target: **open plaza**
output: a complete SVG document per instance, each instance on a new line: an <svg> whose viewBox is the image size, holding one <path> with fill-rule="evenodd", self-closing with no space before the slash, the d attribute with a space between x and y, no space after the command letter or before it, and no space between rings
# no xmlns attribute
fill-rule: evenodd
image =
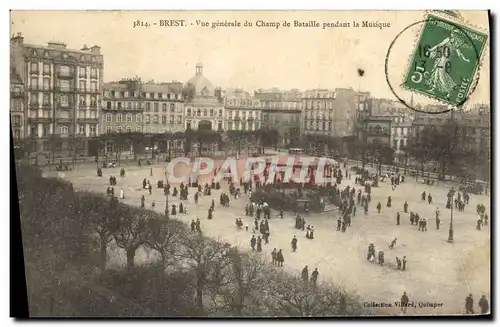
<svg viewBox="0 0 500 327"><path fill-rule="evenodd" d="M304 232L295 228L295 217L293 212L285 210L283 219L279 218L279 212L273 209L269 223L270 231L269 244L263 244L262 257L270 261L273 249L282 249L285 269L298 275L304 266L308 265L310 272L317 267L319 272L318 282L334 283L361 296L365 306L380 314L397 314L402 310L396 306L405 291L413 304L406 314L464 314L464 302L469 293L473 295L476 303L483 294L490 298L490 225L484 225L480 230L476 229L477 214L476 209L478 204L484 205L488 214L491 200L488 195L470 195L470 201L463 211L453 210L454 242L448 242L448 229L452 211L446 208L447 195L452 185L425 185L408 176L405 181L393 189L389 183L381 183L372 189L370 206L366 216L359 205L350 227L344 232L336 231L339 210L317 213L300 213L308 225L314 226L315 239L307 239ZM156 187L159 180L165 181L166 162L151 166L125 165L126 177L120 178L121 167L103 169L103 177L97 177L95 165L83 165L71 171L61 172L47 171L47 176L56 176L71 181L76 189L104 193L109 186L109 176L116 176L115 195L123 191L125 198L119 201L136 206L141 205L141 195L145 196L145 207L163 213L165 209L166 196L164 190ZM190 188L188 199L182 201L188 213L171 216L188 224L197 219L201 220L201 228L206 236L233 244L245 251L251 251L250 242L253 232L254 217L245 216L245 206L250 203L248 196L244 194L237 199L231 197L229 207L220 206L219 199L221 192L229 194L227 181L221 181L221 190L213 190L210 196L202 195L196 205L193 196L197 188ZM374 244L376 251L385 251L385 262L383 266L367 260L367 248L370 243ZM109 246L109 265L123 265L125 254L115 247ZM409 212L414 212L427 219L427 232L418 231L417 225L410 224ZM152 260L157 256L142 249L136 257L137 265ZM340 185L341 190L349 185L361 190L361 185L355 185L355 173L351 170L351 176L345 177ZM407 263L405 272L397 269L396 258L406 257ZM171 190L168 200L169 206L180 204L179 196L174 197ZM235 227L235 218L241 218L244 224L251 227L247 230ZM213 175L202 175L199 184L211 183ZM153 186L152 194L141 186L145 178ZM435 212L439 206L441 225L437 230L435 223ZM433 196L432 205L420 197L423 191ZM215 203L212 220L207 220L207 214L213 199ZM295 235L298 240L297 252L292 252L291 242ZM392 207L386 207L388 196L392 199ZM389 245L397 237L397 244L390 250ZM398 211L401 217L399 226L395 223ZM376 205L379 201L383 205L379 214ZM405 200L408 204L408 213L403 212ZM180 185L171 183L172 189Z"/></svg>

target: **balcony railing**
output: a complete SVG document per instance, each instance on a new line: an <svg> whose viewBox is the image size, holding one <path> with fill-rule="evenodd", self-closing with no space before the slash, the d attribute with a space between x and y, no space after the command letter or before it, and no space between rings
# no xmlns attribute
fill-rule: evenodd
<svg viewBox="0 0 500 327"><path fill-rule="evenodd" d="M87 116L85 117L81 117L77 118L77 122L79 123L83 123L96 124L99 122L99 118L95 117L91 117Z"/></svg>
<svg viewBox="0 0 500 327"><path fill-rule="evenodd" d="M67 79L68 78L74 78L75 74L75 73L71 71L69 72L56 71L56 76L59 78Z"/></svg>
<svg viewBox="0 0 500 327"><path fill-rule="evenodd" d="M39 68L35 68L34 70L34 68L30 68L29 73L32 74L39 74L40 71Z"/></svg>
<svg viewBox="0 0 500 327"><path fill-rule="evenodd" d="M65 87L57 86L53 89L57 92L68 93L75 92L75 89L72 87Z"/></svg>
<svg viewBox="0 0 500 327"><path fill-rule="evenodd" d="M49 69L48 71L44 70L43 71L43 75L48 76L52 75L51 74L51 72Z"/></svg>
<svg viewBox="0 0 500 327"><path fill-rule="evenodd" d="M40 123L45 124L52 123L52 117L42 116L36 116L34 117L29 117L28 120L29 123Z"/></svg>
<svg viewBox="0 0 500 327"><path fill-rule="evenodd" d="M11 97L15 98L19 98L24 97L24 93L25 95L24 91L12 91L11 93Z"/></svg>

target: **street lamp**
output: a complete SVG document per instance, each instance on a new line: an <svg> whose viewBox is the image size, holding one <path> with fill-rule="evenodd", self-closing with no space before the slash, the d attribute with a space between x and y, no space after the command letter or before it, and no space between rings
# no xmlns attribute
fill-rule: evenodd
<svg viewBox="0 0 500 327"><path fill-rule="evenodd" d="M451 190L450 190L448 194L448 198L450 203L451 211L451 217L449 231L448 242L453 242L453 236L454 232L453 227L453 222L454 200L454 195L455 191L453 189Z"/></svg>

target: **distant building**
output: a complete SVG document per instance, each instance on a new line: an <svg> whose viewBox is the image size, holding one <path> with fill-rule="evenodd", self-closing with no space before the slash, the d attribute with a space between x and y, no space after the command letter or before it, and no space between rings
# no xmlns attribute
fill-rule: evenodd
<svg viewBox="0 0 500 327"><path fill-rule="evenodd" d="M413 137L418 138L422 130L428 126L433 126L437 127L449 124L453 122L462 128L468 138L473 140L477 150L481 155L485 155L490 152L491 142L491 117L489 108L485 106L474 108L468 111L462 110L455 110L455 112L450 111L442 114L436 114L416 113L415 118L412 123L413 129Z"/></svg>
<svg viewBox="0 0 500 327"><path fill-rule="evenodd" d="M260 129L261 125L261 112L262 110L260 101L256 98L252 97L249 93L241 90L225 90L224 100L225 116L224 130L228 131L232 130L247 131L255 131Z"/></svg>
<svg viewBox="0 0 500 327"><path fill-rule="evenodd" d="M391 117L385 116L369 116L366 121L366 127L365 131L366 135L366 142L374 144L381 144L391 146L391 130L393 121Z"/></svg>
<svg viewBox="0 0 500 327"><path fill-rule="evenodd" d="M182 93L182 83L178 82L164 83L143 82L140 78L133 78L104 84L104 98L102 110L102 133L124 133L137 132L155 134L184 131L184 113ZM107 145L107 152L115 152L113 145Z"/></svg>
<svg viewBox="0 0 500 327"><path fill-rule="evenodd" d="M26 123L25 100L25 92L23 80L21 78L14 67L11 67L10 72L10 112L12 133L14 140L18 140L25 137L26 129Z"/></svg>
<svg viewBox="0 0 500 327"><path fill-rule="evenodd" d="M265 129L275 129L279 131L280 135L279 146L285 146L294 143L298 143L300 139L302 99L302 94L297 90L281 90L275 88L267 90L260 89L254 92L254 97L260 101L262 112L262 127Z"/></svg>
<svg viewBox="0 0 500 327"><path fill-rule="evenodd" d="M224 105L220 88L215 88L212 84L203 74L203 65L199 62L196 66L195 76L185 83L183 93L185 102L184 106L185 110L185 129L190 129L223 130L224 124Z"/></svg>
<svg viewBox="0 0 500 327"><path fill-rule="evenodd" d="M359 107L359 97L355 91L351 89L338 88L334 90L318 89L305 91L302 98L303 118L303 130L304 134L326 135L334 137L344 137L353 135L355 126L357 108Z"/></svg>
<svg viewBox="0 0 500 327"><path fill-rule="evenodd" d="M103 56L100 51L100 47L95 45L91 47L83 46L81 50L68 49L64 43L56 42L50 42L46 45L33 45L24 43L24 38L20 33L11 38L11 66L24 85L26 95L23 99L24 121L20 130L24 137L30 136L36 140L36 151L50 151L48 138L52 135L60 136L64 140L71 136L78 136L85 137L97 135L99 130L99 112L102 90L103 66ZM59 147L63 150L69 148L69 142L63 141Z"/></svg>

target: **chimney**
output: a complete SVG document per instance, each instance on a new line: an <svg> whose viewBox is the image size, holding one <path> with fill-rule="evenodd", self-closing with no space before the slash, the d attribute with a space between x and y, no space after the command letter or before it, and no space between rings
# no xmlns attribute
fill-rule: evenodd
<svg viewBox="0 0 500 327"><path fill-rule="evenodd" d="M58 42L54 41L55 42L48 42L48 46L49 48L66 49L66 44L62 42Z"/></svg>
<svg viewBox="0 0 500 327"><path fill-rule="evenodd" d="M24 38L21 33L15 33L17 34L13 34L11 38L11 44L22 45L24 40Z"/></svg>
<svg viewBox="0 0 500 327"><path fill-rule="evenodd" d="M89 49L86 44L81 48L81 51L88 51Z"/></svg>
<svg viewBox="0 0 500 327"><path fill-rule="evenodd" d="M100 50L101 48L99 46L95 45L91 47L90 50L91 52L96 54L100 54Z"/></svg>

